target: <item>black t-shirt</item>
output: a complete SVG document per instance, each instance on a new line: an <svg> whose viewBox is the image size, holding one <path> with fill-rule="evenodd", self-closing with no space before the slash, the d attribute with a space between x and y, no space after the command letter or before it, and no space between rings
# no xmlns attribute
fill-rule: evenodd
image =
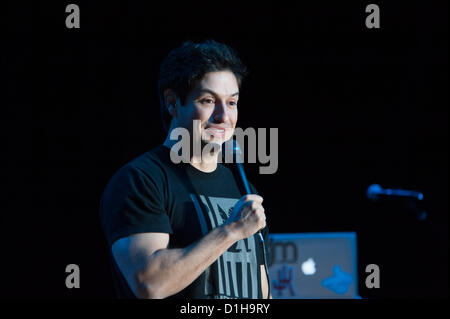
<svg viewBox="0 0 450 319"><path fill-rule="evenodd" d="M210 231L221 224L227 219L236 203L243 195L232 171L220 163L214 172L204 173L187 163L174 164L170 158L170 149L161 145L136 158L119 169L106 186L100 204L100 219L109 247L110 262L117 296L121 298L136 298L118 267L111 252L111 246L117 239L138 233L153 232L161 232L170 234L169 248L183 248L202 238ZM256 234L234 244L225 252L191 284L170 298L262 298L260 265L264 264L263 245ZM267 243L268 230L267 226L262 232ZM250 183L252 192L257 192ZM266 256L268 251L266 246Z"/></svg>

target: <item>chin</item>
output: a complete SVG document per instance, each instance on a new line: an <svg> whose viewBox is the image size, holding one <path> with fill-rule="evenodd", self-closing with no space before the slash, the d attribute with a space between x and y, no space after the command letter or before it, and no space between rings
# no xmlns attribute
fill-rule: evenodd
<svg viewBox="0 0 450 319"><path fill-rule="evenodd" d="M233 136L233 134L232 134L228 136L225 136L222 141L222 143L227 141L231 139Z"/></svg>
<svg viewBox="0 0 450 319"><path fill-rule="evenodd" d="M227 130L223 136L219 136L209 135L207 136L203 135L202 138L202 144L206 145L209 144L217 144L218 146L222 146L223 143L229 140L233 137L233 131L229 132L228 129Z"/></svg>
<svg viewBox="0 0 450 319"><path fill-rule="evenodd" d="M206 140L202 140L202 142L204 145L213 144L218 144L216 145L221 146L226 140L227 139L216 138L212 138L214 139Z"/></svg>

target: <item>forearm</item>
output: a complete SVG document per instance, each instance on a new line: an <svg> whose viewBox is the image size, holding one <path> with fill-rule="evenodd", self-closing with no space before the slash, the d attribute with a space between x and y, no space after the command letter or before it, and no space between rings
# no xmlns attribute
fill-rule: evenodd
<svg viewBox="0 0 450 319"><path fill-rule="evenodd" d="M146 268L137 273L138 281L144 292L142 295L147 298L164 298L174 294L185 288L199 276L234 243L238 240L233 230L233 225L226 225L214 229L198 241L185 248L175 249L162 249L155 252L149 259Z"/></svg>
<svg viewBox="0 0 450 319"><path fill-rule="evenodd" d="M270 294L269 296L269 286L268 279L266 271L265 265L261 265L260 267L261 273L261 280L262 294L262 298L265 299L272 299L272 295Z"/></svg>

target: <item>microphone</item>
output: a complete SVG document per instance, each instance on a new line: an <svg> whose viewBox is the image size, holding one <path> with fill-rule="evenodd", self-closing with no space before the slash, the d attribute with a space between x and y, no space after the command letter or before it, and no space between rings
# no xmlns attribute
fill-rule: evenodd
<svg viewBox="0 0 450 319"><path fill-rule="evenodd" d="M237 157L236 158L236 165L241 181L244 186L245 192L247 194L251 194L251 192L247 178L242 164L243 160L243 156L242 151L239 144L235 139L231 138L224 143L225 151L226 152L222 152L223 157L228 150L229 153L229 149L231 146L232 154ZM261 230L260 231L259 229L258 234L263 244L264 244L264 239L262 235Z"/></svg>
<svg viewBox="0 0 450 319"><path fill-rule="evenodd" d="M403 198L417 200L421 201L424 197L423 193L416 191L400 189L383 189L380 185L376 184L371 184L367 189L366 194L368 199L374 202L378 201L382 198Z"/></svg>
<svg viewBox="0 0 450 319"><path fill-rule="evenodd" d="M242 151L237 140L231 138L224 143L223 146L226 149L222 153L226 160L230 158L228 156L231 147L232 152L230 155L236 156L236 164L239 175L245 190L246 194L251 194L251 192L242 163L243 163L243 156ZM269 276L269 269L267 264L267 260L265 242L261 230L258 230L258 234L261 241L264 262L266 273L268 288L268 293L267 298L270 298L271 294L271 284Z"/></svg>
<svg viewBox="0 0 450 319"><path fill-rule="evenodd" d="M236 140L233 139L233 154L236 155L236 164L242 183L243 183L246 194L251 194L251 192L242 163L243 161L243 156L242 151L239 144Z"/></svg>

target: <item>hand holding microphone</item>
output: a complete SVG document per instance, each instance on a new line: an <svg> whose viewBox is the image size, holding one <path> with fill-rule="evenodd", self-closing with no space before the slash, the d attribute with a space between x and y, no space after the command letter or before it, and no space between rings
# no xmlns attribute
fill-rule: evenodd
<svg viewBox="0 0 450 319"><path fill-rule="evenodd" d="M229 219L235 220L241 218L240 224L243 224L243 238L247 238L257 232L262 243L265 243L261 231L266 225L265 219L266 219L262 205L263 198L260 196L255 194L251 194L251 192L242 163L243 161L243 155L238 142L233 139L229 139L223 144L224 148L222 154L227 159L226 152L232 152L233 157L236 157L236 166L239 173L239 176L247 195L242 197L235 206ZM255 231L255 227L257 227Z"/></svg>
<svg viewBox="0 0 450 319"><path fill-rule="evenodd" d="M242 197L235 205L231 214L225 223L227 224L231 223L235 223L235 229L238 235L239 239L243 239L249 237L255 233L266 227L266 218L262 204L263 199L261 196L254 194L249 194Z"/></svg>
<svg viewBox="0 0 450 319"><path fill-rule="evenodd" d="M225 149L222 153L226 157L226 151L230 151L231 147L232 155L236 155L236 164L242 184L244 185L245 191L247 194L240 199L234 207L232 213L226 222L234 222L238 229L242 239L247 238L257 232L260 238L268 287L267 299L271 297L271 288L267 260L265 242L261 230L266 227L266 218L263 206L262 205L263 198L257 194L252 194L248 183L242 163L243 161L243 155L237 140L231 139L224 143Z"/></svg>

